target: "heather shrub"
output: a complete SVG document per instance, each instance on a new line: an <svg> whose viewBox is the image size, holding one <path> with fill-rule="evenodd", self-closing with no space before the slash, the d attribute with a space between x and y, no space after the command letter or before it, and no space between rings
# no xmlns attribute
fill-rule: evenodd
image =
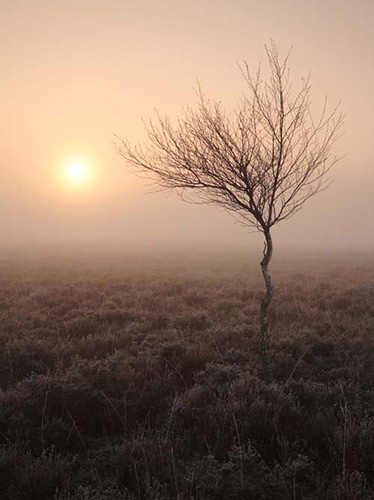
<svg viewBox="0 0 374 500"><path fill-rule="evenodd" d="M14 468L12 473L14 480L3 488L3 493L6 499L23 500L50 500L58 490L68 490L70 487L70 478L75 466L75 457L56 453L53 448L42 452L41 456L33 457L29 453L24 455L22 461L19 460L14 463Z"/></svg>
<svg viewBox="0 0 374 500"><path fill-rule="evenodd" d="M61 492L57 491L54 496L52 500L137 500L134 496L125 492L120 491L115 484L113 486L97 488L90 486L85 487L83 486L79 486L74 493Z"/></svg>
<svg viewBox="0 0 374 500"><path fill-rule="evenodd" d="M270 499L341 500L373 498L374 394L374 274L372 265L359 266L346 260L329 268L313 261L310 270L298 270L295 261L273 270L277 291L271 315L273 342L271 383L266 383L258 376L258 302L262 293L261 277L245 259L230 261L207 259L198 263L191 258L180 262L148 263L121 262L111 266L102 264L0 264L0 474L0 498L6 500L28 499L79 500L217 500Z"/></svg>
<svg viewBox="0 0 374 500"><path fill-rule="evenodd" d="M203 330L207 328L209 323L208 319L205 313L197 312L192 312L188 313L185 313L174 320L174 324L176 328L180 328L183 330L191 330L198 331Z"/></svg>
<svg viewBox="0 0 374 500"><path fill-rule="evenodd" d="M0 387L5 388L29 376L34 373L39 374L44 374L48 373L56 358L54 351L54 342L49 341L36 337L19 337L10 340L1 352L0 357Z"/></svg>

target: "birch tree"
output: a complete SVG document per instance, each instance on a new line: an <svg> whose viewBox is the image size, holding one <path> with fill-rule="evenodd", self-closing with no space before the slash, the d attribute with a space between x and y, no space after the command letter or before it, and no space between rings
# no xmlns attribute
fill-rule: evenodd
<svg viewBox="0 0 374 500"><path fill-rule="evenodd" d="M270 77L263 79L259 68L253 75L246 63L239 68L245 81L245 92L233 113L226 112L220 103L207 99L202 90L198 88L198 102L196 106L186 108L174 122L157 112L156 119L145 125L147 140L146 144L132 146L128 140L116 137L115 148L118 154L139 173L148 175L162 188L175 191L184 198L189 194L189 201L214 204L222 207L245 225L264 234L264 249L260 264L265 286L260 308L260 332L261 348L265 377L269 369L270 336L268 312L274 293L274 288L269 269L269 265L273 255L272 229L274 225L290 218L302 209L306 201L327 187L330 183L329 172L338 159L333 153L333 146L340 136L344 119L338 105L329 112L326 98L317 117L312 115L310 77L303 78L296 92L291 85L289 55L281 60L274 42L265 47Z"/></svg>

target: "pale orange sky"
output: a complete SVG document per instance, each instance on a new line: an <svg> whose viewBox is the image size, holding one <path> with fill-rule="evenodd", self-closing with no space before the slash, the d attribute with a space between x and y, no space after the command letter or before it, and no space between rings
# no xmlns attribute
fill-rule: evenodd
<svg viewBox="0 0 374 500"><path fill-rule="evenodd" d="M334 170L335 184L307 204L300 214L275 228L275 240L280 246L355 249L374 249L374 174L373 161L374 71L372 62L374 50L374 2L367 0L333 0L193 1L65 0L2 0L1 5L0 84L2 99L0 110L1 159L0 240L3 245L84 244L120 244L151 246L195 244L234 245L259 241L225 214L211 207L188 205L173 197L167 198L162 193L148 194L143 180L135 177L112 149L113 133L126 135L133 141L145 139L140 118L152 117L154 107L174 117L183 105L195 103L194 87L198 78L206 93L232 108L245 88L236 64L245 59L254 70L264 57L264 44L274 39L283 55L293 45L291 68L295 84L311 69L313 103L318 107L326 93L332 104L341 99L346 118L346 133L335 152L348 155ZM95 169L95 180L90 191L69 190L60 180L58 173L63 164L81 156Z"/></svg>

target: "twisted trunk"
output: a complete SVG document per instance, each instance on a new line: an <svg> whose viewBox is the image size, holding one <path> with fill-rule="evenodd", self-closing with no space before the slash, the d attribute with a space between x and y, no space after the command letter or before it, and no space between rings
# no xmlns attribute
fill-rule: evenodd
<svg viewBox="0 0 374 500"><path fill-rule="evenodd" d="M265 242L265 246L262 260L260 264L265 284L266 290L261 302L260 317L261 350L263 366L263 375L266 382L271 380L270 349L270 337L268 315L268 309L274 293L274 289L268 267L272 257L273 251L273 244L271 236L270 229L264 229Z"/></svg>

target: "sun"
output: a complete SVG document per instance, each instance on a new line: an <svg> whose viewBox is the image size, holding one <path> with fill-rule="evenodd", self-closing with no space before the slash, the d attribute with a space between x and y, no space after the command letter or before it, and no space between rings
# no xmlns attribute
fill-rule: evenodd
<svg viewBox="0 0 374 500"><path fill-rule="evenodd" d="M92 173L91 169L86 165L82 163L71 163L65 167L64 172L64 177L66 182L72 187L78 188L81 187L87 187L91 181Z"/></svg>

